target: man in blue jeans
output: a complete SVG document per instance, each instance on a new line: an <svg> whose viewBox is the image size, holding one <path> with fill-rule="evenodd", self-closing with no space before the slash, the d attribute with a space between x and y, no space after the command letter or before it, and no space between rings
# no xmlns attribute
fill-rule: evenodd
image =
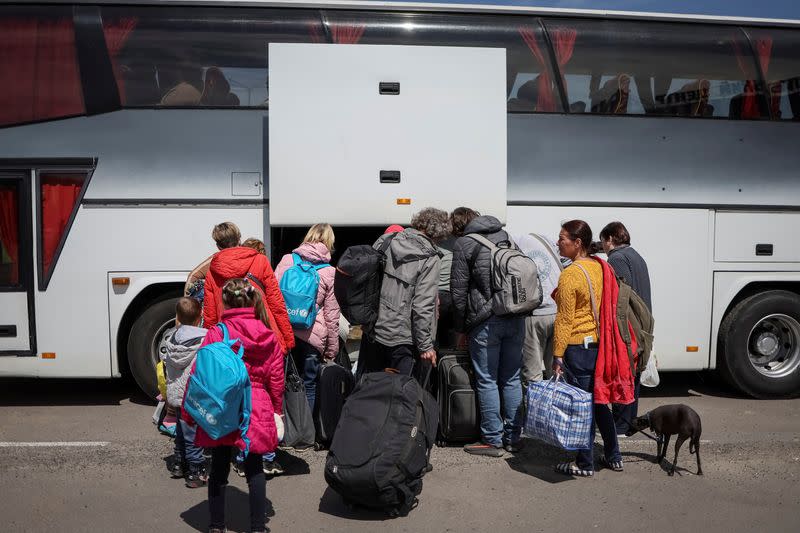
<svg viewBox="0 0 800 533"><path fill-rule="evenodd" d="M453 263L451 271L451 289L455 324L458 331L467 333L470 353L477 381L477 393L481 417L481 441L464 447L466 453L496 457L502 457L505 451L519 452L522 416L522 391L520 381L520 372L525 325L523 316L497 316L492 312L491 265L490 249L468 235L478 234L497 244L511 239L502 228L502 223L494 216L478 216L466 224L463 236L456 241L453 251Z"/></svg>

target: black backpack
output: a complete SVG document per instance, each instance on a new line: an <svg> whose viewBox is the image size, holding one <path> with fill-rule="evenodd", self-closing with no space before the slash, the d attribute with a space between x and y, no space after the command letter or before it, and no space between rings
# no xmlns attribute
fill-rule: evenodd
<svg viewBox="0 0 800 533"><path fill-rule="evenodd" d="M326 460L325 478L330 487L342 496L345 503L384 510L391 516L404 516L417 504L417 496L421 493L423 476L432 469L429 462L430 451L436 437L438 422L438 409L435 399L414 378L390 372L366 373L346 402Z"/></svg>
<svg viewBox="0 0 800 533"><path fill-rule="evenodd" d="M375 323L379 309L381 284L386 258L386 251L396 233L385 238L378 250L369 245L357 245L347 248L338 261L334 281L334 294L341 310L341 314L353 325L369 326Z"/></svg>

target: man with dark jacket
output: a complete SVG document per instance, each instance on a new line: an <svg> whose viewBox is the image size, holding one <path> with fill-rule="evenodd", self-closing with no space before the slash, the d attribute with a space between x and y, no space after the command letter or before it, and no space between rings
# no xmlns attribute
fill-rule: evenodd
<svg viewBox="0 0 800 533"><path fill-rule="evenodd" d="M482 442L466 445L463 450L472 454L499 457L503 456L503 448L510 452L518 452L521 429L522 406L522 393L520 381L520 370L525 327L524 316L495 316L492 310L492 293L490 277L491 255L489 248L472 238L469 234L479 234L496 244L511 240L498 219L492 216L479 216L466 225L463 236L456 241L453 251L453 262L451 276L451 290L457 330L468 334L469 350L476 376L478 397L481 416Z"/></svg>
<svg viewBox="0 0 800 533"><path fill-rule="evenodd" d="M630 245L630 236L628 230L621 222L610 222L600 233L600 239L604 250L608 257L608 261L618 277L622 278L645 303L652 313L651 298L651 288L648 269L646 262ZM637 417L640 386L639 376L637 375L635 381L635 399L633 403L626 405L613 404L612 409L618 436L624 436L630 427L629 421Z"/></svg>
<svg viewBox="0 0 800 533"><path fill-rule="evenodd" d="M434 350L437 322L436 310L440 267L440 257L435 243L447 236L450 230L447 212L432 208L426 208L413 216L410 227L398 233L382 235L373 246L379 250L387 237L392 239L386 252L386 261L382 283L378 318L371 332L375 352L372 356L386 367L393 368L406 375L414 375L417 359L427 360L436 365L436 354Z"/></svg>

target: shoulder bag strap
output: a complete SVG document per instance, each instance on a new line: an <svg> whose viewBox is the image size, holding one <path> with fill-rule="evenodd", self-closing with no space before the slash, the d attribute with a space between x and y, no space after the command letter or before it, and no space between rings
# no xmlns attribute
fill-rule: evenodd
<svg viewBox="0 0 800 533"><path fill-rule="evenodd" d="M261 290L262 294L266 295L265 287L261 280L256 277L255 275L250 272L248 272L245 277L247 279L253 283L255 285Z"/></svg>
<svg viewBox="0 0 800 533"><path fill-rule="evenodd" d="M564 267L559 258L553 251L552 247L544 238L537 234L530 233L531 236L537 239L550 254L552 256L560 271L563 271Z"/></svg>
<svg viewBox="0 0 800 533"><path fill-rule="evenodd" d="M572 264L574 264L580 268L583 272L586 278L588 284L590 296L591 305L594 318L595 322L597 338L599 343L600 333L600 326L598 313L596 304L595 295L590 277L587 270L581 265L577 261Z"/></svg>
<svg viewBox="0 0 800 533"><path fill-rule="evenodd" d="M384 254L386 253L391 243L391 241L401 232L395 232L386 237L382 243L379 249L380 252Z"/></svg>
<svg viewBox="0 0 800 533"><path fill-rule="evenodd" d="M498 246L494 243L482 235L474 233L471 233L464 236L474 240L491 250L498 248Z"/></svg>

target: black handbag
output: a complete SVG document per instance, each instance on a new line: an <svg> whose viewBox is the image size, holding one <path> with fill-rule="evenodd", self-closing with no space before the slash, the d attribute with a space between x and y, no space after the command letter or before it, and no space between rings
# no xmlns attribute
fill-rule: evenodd
<svg viewBox="0 0 800 533"><path fill-rule="evenodd" d="M315 428L311 410L308 404L304 383L298 372L291 353L285 359L285 387L283 403L284 421L284 434L283 445L291 447L300 447L313 446L315 439Z"/></svg>

